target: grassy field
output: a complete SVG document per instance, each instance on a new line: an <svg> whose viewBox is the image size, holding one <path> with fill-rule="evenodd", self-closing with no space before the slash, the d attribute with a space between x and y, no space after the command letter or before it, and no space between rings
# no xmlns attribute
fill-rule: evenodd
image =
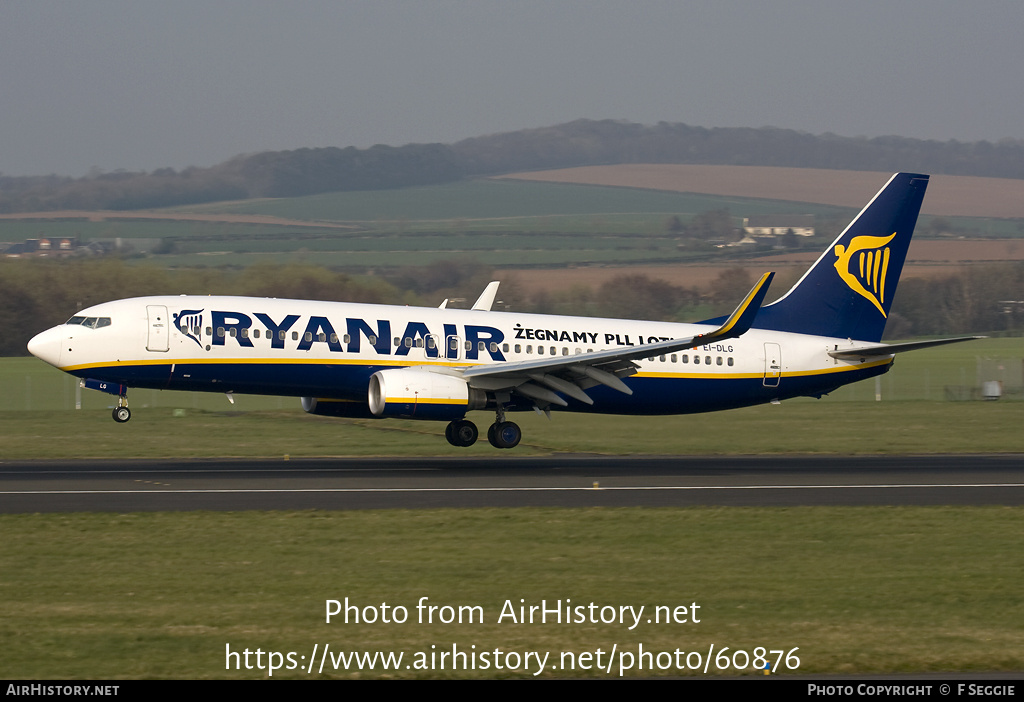
<svg viewBox="0 0 1024 702"><path fill-rule="evenodd" d="M309 262L349 269L420 265L442 259L468 255L490 266L525 266L603 263L684 261L709 255L680 248L678 238L666 230L667 219L675 214L684 219L702 211L727 207L737 220L748 213L793 213L793 203L616 188L479 179L446 185L378 191L333 193L306 197L222 203L166 210L167 220L119 219L89 221L84 218L43 220L0 219L0 242L42 237L120 240L135 251L149 251L143 260L170 266L244 266L268 262ZM169 219L185 213L272 216L309 223L342 224L348 228ZM845 210L830 206L799 205L799 212L831 215ZM152 254L156 241L168 239L157 256Z"/></svg>
<svg viewBox="0 0 1024 702"><path fill-rule="evenodd" d="M706 193L792 201L808 201L860 208L887 180L892 173L807 168L681 164L620 164L570 168L511 174L506 177L541 181L656 189L668 191ZM947 216L986 217L1011 219L1024 217L1024 180L1009 178L990 178L967 176L935 175L931 180L923 208L924 213Z"/></svg>
<svg viewBox="0 0 1024 702"><path fill-rule="evenodd" d="M800 667L780 675L1022 670L1024 611L1018 577L1024 565L1024 512L1018 508L930 508L652 509L504 509L330 512L0 515L5 544L0 547L1 677L28 679L112 678L267 678L268 652L295 652L293 668L276 670L274 678L532 677L538 665L523 666L525 652L550 653L542 677L617 677L626 657L615 657L611 671L571 669L562 654L605 653L670 652L747 651L749 662L758 647L794 654ZM549 608L558 604L645 607L640 625L601 622L522 623L498 619L508 600L516 610L546 601ZM346 669L304 672L315 645L340 652L402 652L405 657L398 671ZM453 650L520 655L518 669L457 670L416 670L414 655ZM406 623L325 622L326 599L364 606L408 609ZM415 606L424 596L431 605L480 607L472 623L467 621L419 623ZM226 657L227 647L234 652L263 650L263 669L248 669ZM657 607L686 607L686 623L648 623ZM701 675L697 670L625 670L626 675ZM710 675L736 675L736 669L718 670L712 661ZM740 674L761 675L747 664Z"/></svg>
<svg viewBox="0 0 1024 702"><path fill-rule="evenodd" d="M227 668L226 649L273 651L311 657L314 644L334 651L401 652L408 657L452 651L549 654L543 677L617 677L619 658L611 672L564 668L562 653L665 652L796 650L802 674L1024 671L1024 616L1018 579L1024 565L1024 511L1016 508L924 508L646 509L557 509L0 515L0 677L21 679L266 678L268 670ZM775 203L653 193L582 186L480 183L250 204L282 217L357 220L365 230L294 239L277 225L169 223L88 223L128 238L168 237L203 242L159 261L216 265L273 259L368 265L420 263L474 247L481 232L524 232L488 242L486 261L512 264L599 257L659 256L664 218L728 206L733 214L774 212ZM996 402L946 400L985 380L1002 380L1008 389L1019 389L1024 339L988 340L905 354L882 380L843 388L829 397L706 415L652 418L523 414L524 443L508 456L564 452L618 454L1023 452L1024 403L1018 393ZM340 420L304 415L295 398L237 396L234 406L219 394L132 391L133 420L125 426L110 421L111 396L83 389L78 412L76 380L32 358L0 359L0 461L75 457L437 455L495 455L486 441L466 450L447 446L442 423ZM516 606L570 600L575 605L654 607L699 604L699 624L522 624L497 621L506 599ZM325 600L347 598L361 606L407 606L411 620L404 624L325 624ZM452 671L326 669L323 677L531 677L538 667ZM480 606L483 623L418 624L415 606L422 596L434 605ZM580 257L580 232L606 236ZM626 675L688 675L692 670L634 670ZM304 659L273 677L303 677ZM13 240L39 234L20 228Z"/></svg>
<svg viewBox="0 0 1024 702"><path fill-rule="evenodd" d="M1023 453L1024 443L1019 428L1024 425L1024 402L841 402L794 400L779 406L768 405L712 414L646 418L554 413L551 421L529 412L512 417L523 429L524 439L508 456L561 453L681 455L829 453L834 454ZM109 410L0 412L0 459L137 458L328 456L495 456L495 450L484 439L467 449L454 448L444 440L444 423L391 420L351 420L310 416L296 409L284 411L185 411L183 416L168 408L135 409L128 425L113 423ZM493 413L477 412L468 416L482 428L494 421Z"/></svg>
<svg viewBox="0 0 1024 702"><path fill-rule="evenodd" d="M918 507L909 508L665 509L521 509L0 515L0 646L0 677L21 679L266 678L270 651L281 653L274 678L531 678L539 669L536 657L527 668L526 652L547 656L541 677L615 677L632 659L618 655L610 673L578 665L583 654L634 653L628 675L701 675L684 667L713 648L743 665L761 648L795 654L800 666L777 674L862 674L1024 670L1024 610L1019 595L1019 574L1024 566L1024 511L1018 508ZM527 437L514 456L565 451L614 454L1023 452L1024 402L888 399L921 392L922 373L933 385L978 377L979 370L1022 362L1022 339L994 339L907 354L882 382L883 402L873 401L874 383L854 387L847 396L683 417L629 418L556 414L550 422L531 413L519 417ZM125 426L110 421L106 395L85 391L82 411L59 409L74 401L74 381L33 359L5 359L0 365L0 459L152 456L495 455L485 443L463 450L446 445L440 424L390 421L347 421L303 415L290 399L240 396L233 407L220 395L133 392L134 418ZM497 619L505 607L540 603L646 608L639 626L606 622L526 624ZM315 644L319 651L403 654L398 669L346 667L305 674ZM410 619L403 624L325 622L326 601L347 599L361 608L406 607ZM478 607L482 621L419 623L416 606L424 596L434 606ZM487 669L439 669L441 653L454 649L492 661ZM654 607L693 607L701 622L647 624ZM247 669L226 653L262 650L262 668ZM639 646L654 654L657 670L635 669ZM761 675L753 667L718 669L711 663L710 675ZM693 654L676 670L674 651ZM495 668L497 649L505 668Z"/></svg>
<svg viewBox="0 0 1024 702"><path fill-rule="evenodd" d="M515 416L525 433L516 453L584 452L609 454L848 453L1024 452L1019 426L1024 426L1024 398L1021 394L1024 339L1017 337L980 340L904 354L879 382L868 381L844 387L822 400L802 399L720 413L671 417L627 417L554 413L550 421L531 412ZM229 452L237 456L323 455L453 455L485 454L493 450L485 441L467 450L450 447L443 439L443 423L390 420L343 420L302 414L296 398L237 395L233 405L221 394L134 390L129 394L134 417L128 425L118 425L108 417L113 397L91 390L78 391L76 380L31 357L0 361L0 458L222 455L224 434L240 437ZM983 380L1001 380L1006 393L997 403L969 399ZM482 412L471 415L481 427L493 421L493 415ZM827 435L809 428L829 424ZM82 411L72 410L80 395Z"/></svg>
<svg viewBox="0 0 1024 702"><path fill-rule="evenodd" d="M518 231L573 231L594 225L596 217L635 215L645 218L655 215L657 224L663 228L665 216L676 214L682 217L727 206L737 218L752 212L770 214L793 211L794 203L741 197L667 192L643 189L488 179L474 179L450 184L388 190L332 193L294 198L218 203L187 207L188 212L255 214L306 220L356 222L382 229L430 227L429 222L462 225L473 221L473 228L514 229ZM848 208L800 203L800 212L831 214ZM638 222L644 219L635 218L619 222Z"/></svg>
<svg viewBox="0 0 1024 702"><path fill-rule="evenodd" d="M681 247L679 236L666 230L669 217L678 216L684 221L701 212L727 207L738 227L745 216L771 214L811 214L834 221L854 216L855 208L738 196L659 191L637 188L489 179L477 179L450 184L378 191L330 193L305 197L217 203L162 210L167 219L103 218L103 213L50 219L0 219L0 241L15 242L40 237L120 240L137 259L167 266L243 266L268 262L312 262L351 270L416 265L453 257L471 257L484 264L504 267L676 262L735 257L737 251ZM1020 237L1020 221L1006 219L946 218L955 230L971 236ZM197 214L212 217L277 217L276 223L172 219ZM923 217L921 228L929 226L929 217Z"/></svg>

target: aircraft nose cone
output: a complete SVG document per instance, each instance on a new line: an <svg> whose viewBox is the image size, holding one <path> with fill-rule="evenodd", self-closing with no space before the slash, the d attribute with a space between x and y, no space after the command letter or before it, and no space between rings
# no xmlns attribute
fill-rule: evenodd
<svg viewBox="0 0 1024 702"><path fill-rule="evenodd" d="M62 333L58 327L54 327L44 331L33 337L28 343L27 347L30 353L36 357L54 366L59 366L60 354L63 338Z"/></svg>

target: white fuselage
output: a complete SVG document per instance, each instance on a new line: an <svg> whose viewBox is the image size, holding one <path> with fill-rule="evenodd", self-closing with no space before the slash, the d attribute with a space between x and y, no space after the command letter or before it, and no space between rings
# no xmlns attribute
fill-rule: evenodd
<svg viewBox="0 0 1024 702"><path fill-rule="evenodd" d="M69 322L40 333L30 344L31 353L73 375L136 387L330 398L365 403L370 377L380 370L413 367L451 375L467 367L570 356L692 336L713 327L702 325L481 311L242 297L162 296L120 300L91 307L76 314ZM827 352L856 347L857 341L753 329L739 337L678 352L635 360L636 372L623 379L633 391L631 396L598 386L592 406L570 400L566 409L616 414L657 414L690 413L750 405L801 395L817 396L846 383L883 373L891 365L892 356L861 362L836 359ZM530 409L521 403L508 409Z"/></svg>

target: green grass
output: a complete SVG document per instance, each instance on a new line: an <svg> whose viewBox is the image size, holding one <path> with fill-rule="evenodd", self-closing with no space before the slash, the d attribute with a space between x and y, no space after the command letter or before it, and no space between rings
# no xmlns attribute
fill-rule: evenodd
<svg viewBox="0 0 1024 702"><path fill-rule="evenodd" d="M46 237L53 239L78 237L86 241L117 238L128 239L154 239L172 237L183 239L257 241L264 237L289 236L295 240L305 236L323 236L340 231L332 227L287 227L279 225L141 219L112 219L103 221L26 219L22 220L0 219L0 241L18 242L25 239Z"/></svg>
<svg viewBox="0 0 1024 702"><path fill-rule="evenodd" d="M686 509L497 509L325 512L1 515L0 561L0 678L262 678L266 670L225 670L225 647L311 655L314 643L334 651L435 652L452 650L548 652L554 665L562 652L669 651L797 649L801 675L1023 670L1024 609L1019 596L1019 575L1024 565L1024 511L1018 508L914 507L902 508ZM975 374L993 358L1020 365L1022 339L995 339L905 354L883 382L883 402L874 402L871 381L856 389L870 398L828 398L684 417L633 418L555 414L551 422L532 413L517 416L527 436L515 456L564 451L617 454L1023 452L1024 402L956 402L887 398L921 391L916 375L927 371L934 384ZM328 419L273 406L295 400L238 396L234 407L219 395L134 391L132 422L119 426L109 419L107 395L84 391L82 412L40 406L74 403L74 381L32 358L0 361L0 458L221 456L228 433L234 455L495 455L485 441L467 450L447 446L440 423ZM699 604L701 623L625 626L610 624L498 624L504 601L526 605L570 599L575 604L654 607ZM479 605L487 618L476 624L325 624L325 600L347 598L361 606L406 606L414 620L419 597L437 605ZM329 671L330 677L532 677L523 671ZM598 670L547 670L545 677L609 677ZM308 677L297 670L279 670L274 677ZM631 674L678 675L690 672L667 670Z"/></svg>
<svg viewBox="0 0 1024 702"><path fill-rule="evenodd" d="M266 670L226 670L226 648L290 652L310 656L315 643L333 650L425 652L451 649L549 652L555 664L561 652L630 651L675 651L798 649L799 675L1021 670L1024 644L1024 606L1019 595L1019 576L1024 564L1024 511L1014 508L924 508L658 509L499 509L328 512L0 515L0 606L1 677L26 679L119 678L265 678ZM575 605L645 606L644 621L632 631L620 624L497 623L505 602L530 605L569 599ZM348 599L362 607L405 606L411 621L403 624L325 622L326 599ZM481 606L483 623L418 624L415 606L422 596L434 605ZM324 677L532 677L521 671L328 671ZM652 607L699 604L699 623L647 624ZM556 670L543 677L614 677L599 671ZM280 669L274 677L321 677Z"/></svg>
<svg viewBox="0 0 1024 702"><path fill-rule="evenodd" d="M847 386L820 400L805 398L726 412L668 417L631 417L554 413L550 421L531 412L515 415L525 434L516 454L571 452L615 454L658 454L1023 452L1024 401L1021 393L1024 338L1014 337L980 340L901 354L892 370L879 380L882 402L875 402L876 383L869 381ZM299 411L297 398L239 395L231 405L223 394L132 390L129 396L134 415L129 425L117 425L108 417L115 398L97 391L77 390L77 380L33 358L0 358L0 458L221 455L223 433L253 438L236 443L236 455L255 456L375 455L386 452L396 455L484 455L494 450L484 441L467 450L450 447L443 439L444 423L389 420L346 420L309 416ZM945 397L961 395L961 385L976 386L985 380L1002 380L1007 393L1001 401L949 402ZM481 427L493 422L493 414L480 412L470 415ZM72 411L80 395L82 411ZM177 439L189 435L187 445Z"/></svg>
<svg viewBox="0 0 1024 702"><path fill-rule="evenodd" d="M330 193L294 198L242 201L175 208L175 211L263 214L293 219L324 220L368 223L522 218L553 218L548 227L558 218L569 216L608 216L626 214L692 215L707 210L728 207L735 216L745 216L749 210L759 213L792 212L795 204L753 199L598 186L505 180L475 179L450 184L386 190ZM840 208L800 203L801 212L835 213Z"/></svg>
<svg viewBox="0 0 1024 702"><path fill-rule="evenodd" d="M342 650L422 651L464 649L580 653L643 644L648 652L799 648L800 674L1023 670L1024 618L1019 592L1024 512L1016 508L901 508L691 509L563 509L0 515L0 678L265 678L265 671L225 670L225 646L310 654L314 643ZM1000 371L1017 386L1024 349L1020 338L975 342L902 355L881 382L883 402L876 402L873 381L840 389L829 398L685 417L517 416L527 437L513 455L569 451L618 454L1023 452L1024 402L943 402L945 385L975 384ZM133 422L118 426L109 417L110 396L82 390L83 411L74 411L77 381L33 359L0 359L0 458L223 456L226 433L236 455L495 455L485 441L467 450L447 446L441 423L337 420L303 415L294 398L237 397L235 406L217 394L132 391ZM667 213L683 215L723 206L722 199L649 200L636 211L614 190L552 185L548 202L528 188L500 189L476 184L465 190L417 189L262 203L293 208L266 213L295 217L355 217L400 238L449 226L454 230L654 233ZM496 624L503 601L571 600L576 604L667 606L701 604L699 624L653 626ZM325 599L413 607L425 595L436 605L480 605L489 619L475 625L325 625ZM333 263L361 257L423 263L432 240L401 255L352 248L358 236L339 234L350 250L332 252L310 243L293 255ZM262 228L262 239L228 224L217 229L267 253L193 257L215 264L280 255L271 242L281 232ZM191 224L178 228L119 222L116 237L213 236ZM330 673L339 677L530 677L494 669L476 672ZM544 260L567 251L576 239L552 237L546 250L500 254L500 261ZM560 670L545 675L607 677L601 672ZM635 253L602 248L624 260ZM758 201L754 212L774 212Z"/></svg>
<svg viewBox="0 0 1024 702"><path fill-rule="evenodd" d="M711 414L647 418L554 413L551 421L528 412L512 417L523 428L523 442L509 454L521 456L553 453L686 455L827 453L832 454L1024 453L1019 427L1024 426L1024 402L960 403L915 401L830 403L826 400L761 406ZM167 408L135 408L130 424L119 425L111 420L109 410L0 412L0 458L21 459L239 456L244 457L307 456L493 456L495 450L483 438L467 450L453 447L444 440L444 423L391 420L352 420L307 416L299 410L246 412L186 410L183 418ZM493 413L477 412L469 415L482 429L494 420ZM226 447L223 436L233 437Z"/></svg>
<svg viewBox="0 0 1024 702"><path fill-rule="evenodd" d="M291 263L319 265L354 272L412 266L420 266L440 261L468 258L478 265L499 267L539 267L605 264L657 265L688 260L707 261L707 254L697 255L666 249L661 256L658 249L615 250L583 248L571 251L556 245L548 249L522 250L511 248L491 250L451 248L420 251L379 252L361 251L316 251L300 249L289 252L242 253L223 250L204 254L173 254L134 260L151 264L156 262L169 267L210 267L229 266L235 268L264 264Z"/></svg>
<svg viewBox="0 0 1024 702"><path fill-rule="evenodd" d="M674 215L684 219L709 210L728 208L738 227L743 217L759 214L812 214L834 220L853 216L853 210L813 204L598 186L504 180L475 179L450 184L387 190L332 193L296 198L266 199L169 208L168 213L190 212L270 215L312 223L329 222L346 224L350 229L167 220L0 220L0 242L42 237L121 240L142 247L164 237L173 239L174 251L139 259L171 266L242 266L268 262L313 262L339 268L358 269L417 265L468 254L489 266L550 266L593 263L661 263L741 256L733 250L696 251L679 245L679 237L666 231L666 221ZM971 235L1020 236L1020 221L955 219L955 226Z"/></svg>

